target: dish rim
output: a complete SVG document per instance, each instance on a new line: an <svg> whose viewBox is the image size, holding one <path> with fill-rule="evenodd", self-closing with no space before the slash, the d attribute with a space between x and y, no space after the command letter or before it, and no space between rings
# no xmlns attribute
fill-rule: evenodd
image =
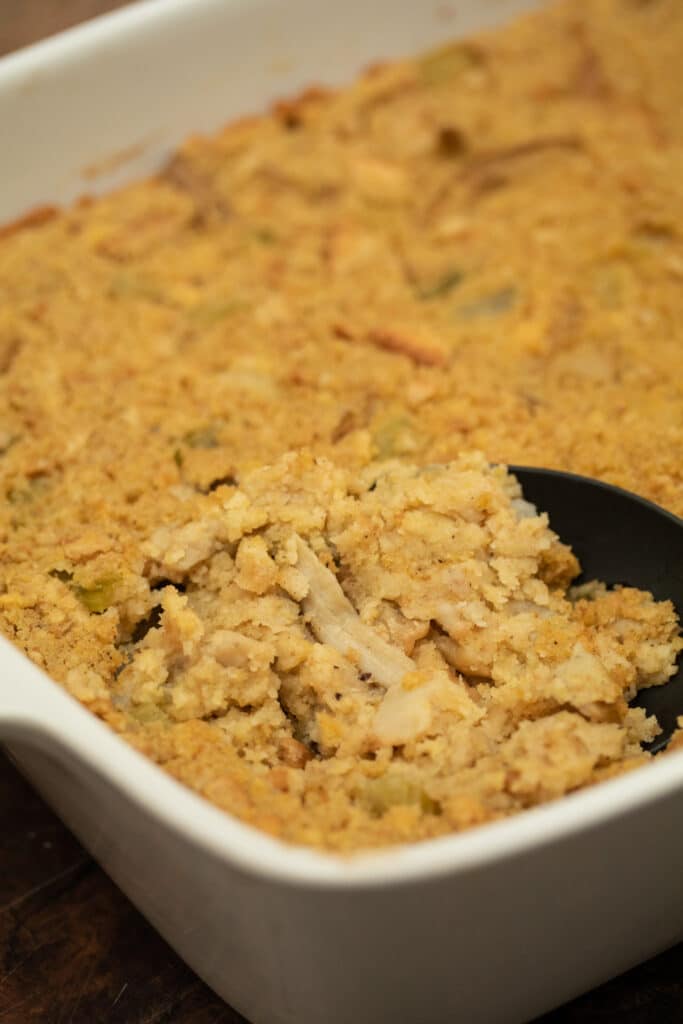
<svg viewBox="0 0 683 1024"><path fill-rule="evenodd" d="M125 6L105 12L11 51L0 56L0 88L11 82L11 77L24 75L35 70L36 62L42 67L49 62L61 63L68 60L84 46L92 48L103 42L108 45L119 36L125 35L147 22L166 21L177 12L187 12L187 0L130 0ZM200 0L204 6L219 6L223 0ZM243 4L246 0L230 0L235 5Z"/></svg>
<svg viewBox="0 0 683 1024"><path fill-rule="evenodd" d="M395 887L467 872L540 849L599 826L683 790L683 751L674 751L641 768L507 818L462 832L399 846L340 855L278 840L209 803L134 749L59 686L6 639L0 635L0 740L12 749L17 744L40 747L48 753L57 748L82 761L82 771L96 771L150 817L246 874L309 889L344 890L375 887ZM0 57L0 89L28 87L35 72L46 73L73 59L84 46L91 50L120 41L139 27L159 24L187 10L187 0L135 0L127 6L106 13ZM204 7L219 7L223 0L201 0ZM8 681L21 692L14 706ZM10 709L3 709L5 685ZM230 0L237 8L246 0Z"/></svg>
<svg viewBox="0 0 683 1024"><path fill-rule="evenodd" d="M0 728L0 737L12 748L17 741L53 752L56 747L81 762L80 771L94 771L119 790L143 812L241 872L304 888L345 889L395 886L429 881L451 874L464 873L545 847L599 826L683 790L683 751L672 751L628 773L498 821L434 839L341 855L277 839L214 805L178 781L130 745L72 697L4 637L0 638ZM7 703L14 697L15 705L3 712L3 683L8 688ZM4 681L13 678L13 689Z"/></svg>

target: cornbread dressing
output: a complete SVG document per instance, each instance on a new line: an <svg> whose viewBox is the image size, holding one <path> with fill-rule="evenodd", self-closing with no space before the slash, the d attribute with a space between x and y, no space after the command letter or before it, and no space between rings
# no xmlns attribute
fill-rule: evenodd
<svg viewBox="0 0 683 1024"><path fill-rule="evenodd" d="M526 503L504 463L538 465L586 474L630 489L683 514L683 9L678 0L573 0L533 13L498 31L374 69L343 92L316 90L209 138L191 138L156 178L6 230L0 245L0 630L132 745L217 805L283 839L343 851L427 838L495 820L646 763L658 723L627 703L639 688L667 682L681 644L673 608L631 588L571 587L580 567L541 512Z"/></svg>

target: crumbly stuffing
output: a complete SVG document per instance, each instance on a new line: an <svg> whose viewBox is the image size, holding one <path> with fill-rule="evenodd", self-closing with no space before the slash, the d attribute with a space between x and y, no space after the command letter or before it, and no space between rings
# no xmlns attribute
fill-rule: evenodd
<svg viewBox="0 0 683 1024"><path fill-rule="evenodd" d="M239 487L224 487L202 498L185 518L156 529L144 544L145 574L157 601L143 629L121 648L126 660L110 689L112 711L125 717L128 738L221 806L287 839L343 850L438 835L512 813L648 760L640 746L660 732L656 721L627 703L638 689L668 681L682 645L673 606L632 588L607 589L598 583L571 590L579 565L503 467L492 468L481 454L464 454L449 465L418 466L394 459L349 469L303 450L246 474ZM99 695L105 682L92 680Z"/></svg>
<svg viewBox="0 0 683 1024"><path fill-rule="evenodd" d="M656 725L627 705L636 688L665 681L677 644L671 610L632 590L571 592L576 564L537 515L524 515L511 479L488 465L508 462L573 470L625 486L680 514L683 510L683 192L683 9L677 0L589 0L554 5L495 32L376 69L337 95L318 90L208 138L192 138L155 179L29 222L0 242L0 630L136 746L215 803L285 839L345 850L440 834L508 814L640 763Z"/></svg>

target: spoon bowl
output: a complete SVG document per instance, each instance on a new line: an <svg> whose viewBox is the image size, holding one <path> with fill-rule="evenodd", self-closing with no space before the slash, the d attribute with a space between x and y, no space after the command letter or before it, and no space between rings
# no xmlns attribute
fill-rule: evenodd
<svg viewBox="0 0 683 1024"><path fill-rule="evenodd" d="M563 541L570 545L581 563L582 571L577 583L598 579L611 586L622 584L651 592L656 600L671 600L680 618L683 613L683 520L653 503L619 487L568 472L511 465L509 469L520 482L525 498L549 515L550 525ZM632 703L658 719L662 732L647 748L654 753L666 747L676 726L677 717L683 716L683 665L679 663L678 671L666 684L641 690Z"/></svg>

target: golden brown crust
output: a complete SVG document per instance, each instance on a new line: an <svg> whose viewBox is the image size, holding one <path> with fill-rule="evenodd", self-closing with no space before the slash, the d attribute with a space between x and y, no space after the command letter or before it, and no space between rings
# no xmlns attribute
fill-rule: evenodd
<svg viewBox="0 0 683 1024"><path fill-rule="evenodd" d="M34 208L13 221L0 225L0 239L5 238L15 233L33 228L37 228L51 220L57 216L59 212L58 208L52 205L41 205Z"/></svg>
<svg viewBox="0 0 683 1024"><path fill-rule="evenodd" d="M636 491L679 514L683 511L683 234L683 87L678 56L683 45L683 7L675 0L637 6L622 0L559 4L473 42L457 42L413 60L383 64L340 93L313 89L262 117L245 118L211 138L191 138L159 176L61 212L40 209L1 233L0 268L0 628L93 710L197 791L277 834L341 849L433 835L511 812L559 792L561 751L582 751L579 786L640 762L636 747L614 744L614 729L627 720L624 692L587 695L581 711L557 710L558 692L518 692L491 735L522 719L535 727L506 748L510 763L484 763L489 740L466 731L457 735L459 789L447 795L423 792L406 767L411 757L443 758L439 747L409 751L400 775L384 785L387 755L369 749L361 767L366 782L345 802L334 798L318 757L305 760L285 712L272 736L253 711L225 716L206 664L196 668L180 720L169 727L155 698L167 686L159 653L143 661L150 698L132 721L111 698L126 676L129 648L157 629L163 613L190 647L207 609L183 606L181 588L197 551L217 578L225 567L214 544L220 511L255 467L278 463L283 451L307 448L353 476L373 461L441 465L477 448L492 462L542 465L584 473ZM661 663L616 637L610 623L621 614L664 642L660 614L625 591L575 608L582 631L605 631L639 667L641 681L660 682ZM426 644L431 623L388 605L380 613L386 636L409 658ZM275 569L257 542L240 551L237 584L269 590ZM577 565L557 546L539 559L540 582L552 590L565 590ZM471 638L455 653L442 636L437 656L490 668ZM156 577L149 543L174 534L178 550ZM278 654L294 676L303 654L294 641ZM248 646L225 634L221 657L247 657ZM339 720L322 714L321 741L336 743ZM645 739L651 726L637 716L628 719L631 740ZM549 745L549 779L538 778L533 757ZM591 760L594 737L615 761ZM547 624L538 634L549 649L560 639ZM294 593L301 584L292 565L283 578ZM282 684L293 707L298 696L289 677ZM234 507L235 544L246 521ZM611 678L626 687L623 665Z"/></svg>

